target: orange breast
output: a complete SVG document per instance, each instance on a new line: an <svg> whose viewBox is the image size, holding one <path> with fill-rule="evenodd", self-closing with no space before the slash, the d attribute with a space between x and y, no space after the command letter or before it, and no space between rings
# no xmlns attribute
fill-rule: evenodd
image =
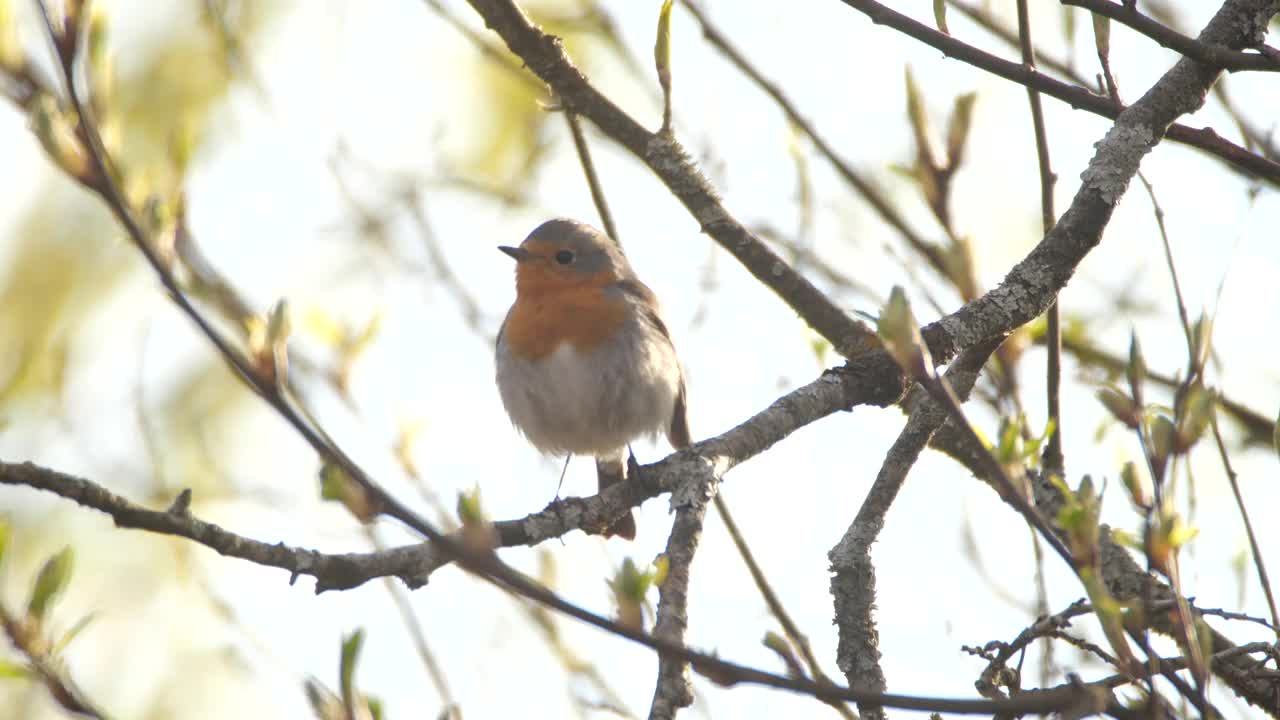
<svg viewBox="0 0 1280 720"><path fill-rule="evenodd" d="M538 360L552 353L561 342L569 342L579 352L589 351L611 338L622 326L625 320L627 307L622 299L608 296L600 287L577 287L551 292L521 294L513 307L504 330L505 340L511 349L527 359Z"/></svg>

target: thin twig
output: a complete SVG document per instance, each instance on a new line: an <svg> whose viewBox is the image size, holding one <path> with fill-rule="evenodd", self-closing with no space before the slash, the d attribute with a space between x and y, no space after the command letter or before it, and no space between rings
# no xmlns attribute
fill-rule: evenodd
<svg viewBox="0 0 1280 720"><path fill-rule="evenodd" d="M577 154L583 170L593 202L607 235L621 247L621 239L604 194L583 130L575 112L569 107L564 107L563 110Z"/></svg>
<svg viewBox="0 0 1280 720"><path fill-rule="evenodd" d="M1077 562L1046 520L1018 489L1016 485L996 458L989 451L978 458L985 468L984 476L994 480L994 487L1003 500L1019 512L1039 533L1046 542L1073 570L1077 569ZM959 398L944 376L934 375L917 379L932 397L944 407L963 434L969 435L969 442L981 446L983 443L966 418Z"/></svg>
<svg viewBox="0 0 1280 720"><path fill-rule="evenodd" d="M1254 442L1270 444L1275 420L1230 398L1220 395L1215 398L1218 406L1232 419L1242 425L1248 436ZM1082 365L1102 368L1109 373L1123 373L1127 364L1126 359L1108 351L1092 345L1086 340L1069 334L1063 338L1063 348L1075 358ZM1182 379L1147 368L1145 379L1169 389L1175 389L1183 383ZM1037 338L1035 342L1044 342L1043 338Z"/></svg>
<svg viewBox="0 0 1280 720"><path fill-rule="evenodd" d="M1029 71L1020 64L1007 61L951 37L907 16L897 12L874 0L840 0L869 17L875 23L885 25L940 50L947 56L1021 85L1031 85L1045 94L1067 103L1072 106L1113 120L1126 110L1109 98L1097 95L1084 88L1068 84L1045 75ZM1199 148L1230 164L1237 172L1264 180L1274 186L1280 185L1280 164L1250 152L1245 148L1230 142L1209 128L1196 129L1173 122L1164 133L1169 139ZM1233 46L1242 45L1246 38L1238 37Z"/></svg>
<svg viewBox="0 0 1280 720"><path fill-rule="evenodd" d="M453 695L442 667L428 644L421 621L409 601L404 587L390 577L384 577L383 583L397 610L428 676L445 708L444 713L440 716L442 720L461 720L461 710ZM383 551L387 549L371 525L363 525L363 531L376 551Z"/></svg>
<svg viewBox="0 0 1280 720"><path fill-rule="evenodd" d="M1053 425L1044 452L1045 469L1063 478L1065 472L1062 445L1063 427L1060 402L1061 370L1061 338L1059 304L1057 300L1048 309L1048 327L1046 340L1047 354L1047 404L1049 420ZM1047 234L1053 227L1056 217L1053 194L1056 177L1052 170L1045 122L1039 91L1029 86L1027 90L1037 153L1042 222L1042 231ZM1023 64L1030 70L1035 71L1035 60L1027 0L1017 0L1017 6L1020 44Z"/></svg>
<svg viewBox="0 0 1280 720"><path fill-rule="evenodd" d="M785 608L746 542L745 538L736 523L724 499L723 493L719 492L714 499L715 506L727 531L755 584L771 613L779 623L789 643L799 650L807 668L810 677L820 682L830 682L829 677L825 674L813 653L809 640L800 630ZM837 703L830 703L840 715L848 720L855 720L856 716L847 706Z"/></svg>
<svg viewBox="0 0 1280 720"><path fill-rule="evenodd" d="M1020 39L1017 30L1008 28L985 7L955 0L946 0L947 5L955 9L978 25L1014 48L1020 48ZM1086 88L1090 87L1090 82L1067 63L1047 54L1040 48L1034 48L1034 60L1037 65L1045 67L1080 86Z"/></svg>
<svg viewBox="0 0 1280 720"><path fill-rule="evenodd" d="M0 626L12 645L23 657L38 681L48 690L54 702L65 711L84 717L99 720L106 720L109 716L95 705L72 680L58 661L42 648L46 646L45 641L32 633L34 628L11 614L0 604Z"/></svg>
<svg viewBox="0 0 1280 720"><path fill-rule="evenodd" d="M1046 406L1050 428L1042 459L1045 471L1065 478L1065 461L1062 445L1063 426L1060 399L1061 377L1061 348L1060 303L1056 298L1047 313L1046 348L1047 352L1046 375ZM1053 195L1056 177L1052 169L1046 126L1039 92L1032 87L1026 87L1037 154L1037 166L1040 183L1040 196L1042 232L1046 234L1052 229L1056 217ZM1036 67L1027 0L1017 0L1018 41L1024 66L1033 71ZM1031 535L1036 570L1035 574L1038 610L1043 613L1048 611L1048 595L1045 580L1043 551L1033 529ZM1041 664L1042 683L1047 681L1053 660L1054 644L1047 638L1042 645Z"/></svg>
<svg viewBox="0 0 1280 720"><path fill-rule="evenodd" d="M1204 64L1233 72L1241 70L1268 71L1280 71L1280 60L1272 49L1269 53L1247 53L1204 43L1184 35L1139 12L1133 2L1120 4L1106 0L1060 0L1063 5L1080 7L1123 24L1163 46Z"/></svg>
<svg viewBox="0 0 1280 720"><path fill-rule="evenodd" d="M711 20L697 0L682 0L682 3L698 23L706 40L728 61L770 97L791 123L812 142L814 149L831 164L841 178L892 228L944 278L949 273L949 265L941 247L917 233L872 180L866 177L835 150L783 91L781 87L764 76Z"/></svg>
<svg viewBox="0 0 1280 720"><path fill-rule="evenodd" d="M1217 421L1216 412L1210 415L1211 427L1228 482L1231 487L1245 529L1258 578L1270 611L1272 629L1280 642L1280 615L1277 611L1277 606L1262 554L1240 489L1237 474L1232 465Z"/></svg>

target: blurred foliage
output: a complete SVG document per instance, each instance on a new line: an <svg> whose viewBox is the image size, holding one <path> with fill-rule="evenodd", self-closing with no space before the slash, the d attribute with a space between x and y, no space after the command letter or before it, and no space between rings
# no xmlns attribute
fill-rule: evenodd
<svg viewBox="0 0 1280 720"><path fill-rule="evenodd" d="M60 396L66 380L68 361L75 336L95 309L119 289L133 254L107 237L109 222L103 209L87 204L82 197L69 197L65 180L57 179L20 221L12 236L11 253L0 269L0 337L4 338L5 352L0 358L0 409L19 401Z"/></svg>
<svg viewBox="0 0 1280 720"><path fill-rule="evenodd" d="M229 489L221 448L234 445L243 433L242 423L245 412L256 407L254 397L220 360L208 359L183 367L179 377L167 387L155 405L145 409L148 448L163 448L150 454L155 481L153 490L155 501L168 503L179 488L191 488L200 502L226 495Z"/></svg>
<svg viewBox="0 0 1280 720"><path fill-rule="evenodd" d="M515 65L496 62L484 53L471 52L465 73L474 80L470 85L475 112L468 113L468 134L450 161L455 171L485 186L524 188L535 178L535 169L548 149L543 127L549 120L559 123L558 117L545 109L555 103L548 94L543 83L530 72ZM521 3L522 9L546 31L562 39L567 53L589 76L594 66L608 60L630 69L636 64L616 35L610 17L595 0L541 0Z"/></svg>
<svg viewBox="0 0 1280 720"><path fill-rule="evenodd" d="M238 80L244 79L243 45L262 35L286 4L239 0L186 0L170 9L178 16L154 37L160 41L153 44L130 44L128 48L108 47L107 54L126 53L133 63L120 63L121 73L111 81L109 95L98 102L110 109L102 120L109 136L117 139L114 149L131 181L131 191L141 182L148 193L167 197L180 189L186 162L190 158L219 104Z"/></svg>

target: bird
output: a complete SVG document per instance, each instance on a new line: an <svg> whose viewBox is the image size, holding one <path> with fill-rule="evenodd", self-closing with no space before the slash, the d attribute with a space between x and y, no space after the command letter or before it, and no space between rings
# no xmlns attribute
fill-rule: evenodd
<svg viewBox="0 0 1280 720"><path fill-rule="evenodd" d="M500 329L496 344L496 381L503 406L516 429L542 454L567 457L594 456L600 491L627 478L638 467L630 450L632 440L664 434L675 450L690 446L686 377L654 293L636 275L618 243L590 224L567 218L556 218L538 225L518 247L504 246L497 248L515 260L516 297ZM630 510L605 529L604 536L634 540L637 528Z"/></svg>

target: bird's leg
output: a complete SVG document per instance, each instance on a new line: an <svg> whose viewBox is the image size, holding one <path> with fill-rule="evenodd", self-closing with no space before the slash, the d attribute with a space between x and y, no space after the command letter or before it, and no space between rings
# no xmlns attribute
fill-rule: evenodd
<svg viewBox="0 0 1280 720"><path fill-rule="evenodd" d="M560 475L555 494L555 497L553 501L558 503L563 483L572 455L573 454L566 454L565 462Z"/></svg>
<svg viewBox="0 0 1280 720"><path fill-rule="evenodd" d="M628 457L626 475L626 479L633 481L639 477L640 471L640 466L629 443L627 445Z"/></svg>
<svg viewBox="0 0 1280 720"><path fill-rule="evenodd" d="M567 470L573 454L567 453L557 485L556 491L552 503L558 519L562 525L565 521L563 514L563 510L560 499L560 493ZM559 540L563 546L565 541L562 535Z"/></svg>

